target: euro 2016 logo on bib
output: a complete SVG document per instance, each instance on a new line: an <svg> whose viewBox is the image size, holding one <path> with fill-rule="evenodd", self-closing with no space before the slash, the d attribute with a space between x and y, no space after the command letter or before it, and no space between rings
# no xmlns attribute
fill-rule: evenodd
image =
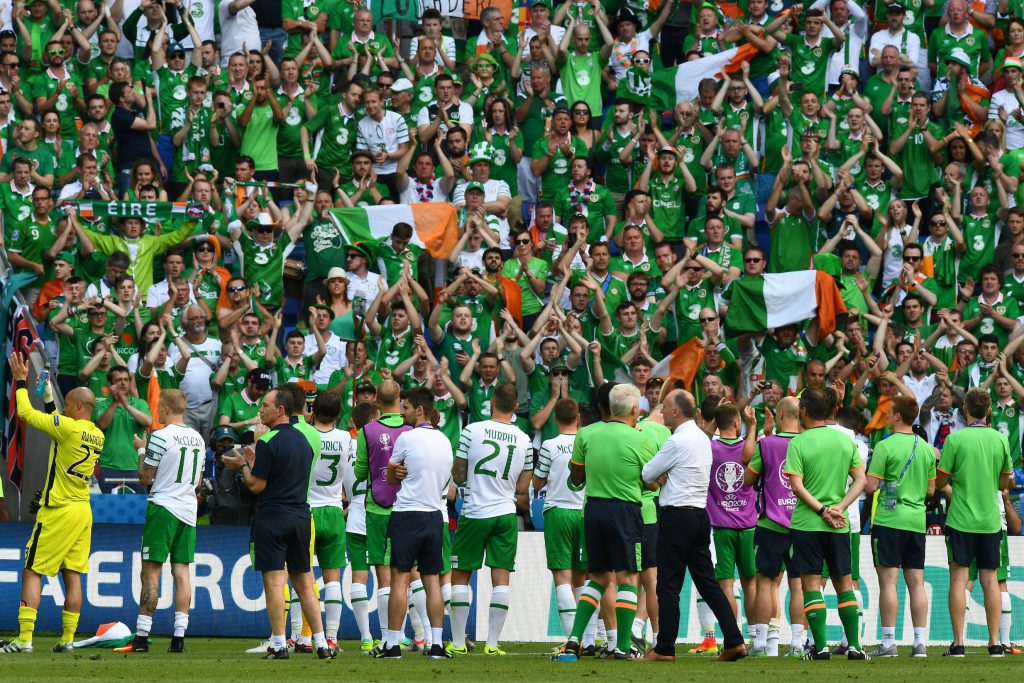
<svg viewBox="0 0 1024 683"><path fill-rule="evenodd" d="M386 451L391 451L391 439L389 434L384 433L379 436L379 441L382 449Z"/></svg>
<svg viewBox="0 0 1024 683"><path fill-rule="evenodd" d="M778 478L781 483L788 489L792 490L791 483L789 477L785 474L784 470L785 464L785 459L779 463L778 470Z"/></svg>
<svg viewBox="0 0 1024 683"><path fill-rule="evenodd" d="M724 462L718 469L715 474L715 479L718 486L722 491L728 494L735 493L740 489L743 483L743 469L740 464L733 462Z"/></svg>

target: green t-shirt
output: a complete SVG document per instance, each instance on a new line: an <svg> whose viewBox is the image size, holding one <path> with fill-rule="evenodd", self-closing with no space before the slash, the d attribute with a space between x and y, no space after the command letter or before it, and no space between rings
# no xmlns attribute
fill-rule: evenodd
<svg viewBox="0 0 1024 683"><path fill-rule="evenodd" d="M652 202L651 211L654 222L664 234L665 240L672 241L678 241L683 239L686 229L684 200L685 182L681 170L677 167L667 181L663 181L661 172L652 170L649 187Z"/></svg>
<svg viewBox="0 0 1024 683"><path fill-rule="evenodd" d="M319 150L316 155L317 165L339 170L342 178L347 179L352 176L351 165L351 152L354 147L357 121L354 114L350 115L344 112L340 96L335 96L303 125L308 130L311 137L323 129Z"/></svg>
<svg viewBox="0 0 1024 683"><path fill-rule="evenodd" d="M133 442L134 435L143 438L146 431L125 408L117 407L115 411L110 425L103 430L105 437L104 446L100 458L100 466L114 470L135 472L138 468L138 454ZM109 396L98 398L90 419L94 422L107 410L112 400ZM130 395L127 400L132 407L148 415L150 411L147 403L139 398Z"/></svg>
<svg viewBox="0 0 1024 683"><path fill-rule="evenodd" d="M307 121L306 110L306 95L300 90L296 95L293 102L278 127L277 142L277 150L280 157L297 158L302 156L301 137L301 127ZM279 88L275 95L282 109L288 108L288 96Z"/></svg>
<svg viewBox="0 0 1024 683"><path fill-rule="evenodd" d="M66 88L60 92L55 101L53 109L60 119L62 136L72 138L77 137L78 131L77 121L78 117L75 101ZM32 98L49 98L58 92L59 81L51 75L48 69L39 74L35 79L31 94ZM81 78L78 72L70 69L66 69L66 80L76 85L78 89L78 96L84 99L84 90Z"/></svg>
<svg viewBox="0 0 1024 683"><path fill-rule="evenodd" d="M980 311L980 301L978 297L973 297L967 303L963 312L963 319L968 320L979 317L978 325L974 328L973 333L978 336L989 334L996 336L999 341L1000 348L1004 348L1009 338L1009 331L1001 325L997 324L994 318L982 315ZM1016 320L1020 315L1017 302L1012 298L1000 293L998 301L991 307L994 311L1012 320Z"/></svg>
<svg viewBox="0 0 1024 683"><path fill-rule="evenodd" d="M817 230L817 218L810 221L803 215L791 215L783 208L779 208L771 225L771 246L769 260L769 272L778 273L805 270L809 267Z"/></svg>
<svg viewBox="0 0 1024 683"><path fill-rule="evenodd" d="M675 304L675 315L677 334L677 343L682 344L693 338L701 336L701 327L699 321L700 312L704 307L716 308L712 285L706 278L692 288L684 285L679 290Z"/></svg>
<svg viewBox="0 0 1024 683"><path fill-rule="evenodd" d="M999 532L1001 528L999 485L1000 476L1013 470L1007 438L996 430L983 426L971 426L953 432L946 438L937 469L950 476L952 495L946 521L947 526L962 532L989 534Z"/></svg>
<svg viewBox="0 0 1024 683"><path fill-rule="evenodd" d="M10 252L17 253L25 259L35 263L44 265L46 271L41 281L44 282L52 278L52 262L44 261L43 253L53 245L56 240L57 232L57 221L51 218L45 225L39 223L30 219L20 224L15 230L8 248ZM19 267L16 272L29 272L28 270Z"/></svg>
<svg viewBox="0 0 1024 683"><path fill-rule="evenodd" d="M278 171L278 163L277 140L280 125L276 120L272 109L269 104L254 106L248 123L243 130L240 154L252 157L255 163L255 171Z"/></svg>
<svg viewBox="0 0 1024 683"><path fill-rule="evenodd" d="M812 92L822 96L825 92L827 67L832 54L835 50L834 41L830 32L827 34L823 32L818 43L814 45L808 45L804 35L796 33L789 34L784 41L784 45L792 50L794 76L801 79L803 86L802 92Z"/></svg>
<svg viewBox="0 0 1024 683"><path fill-rule="evenodd" d="M577 137L569 137L569 143L572 148L572 156L568 157L563 154L560 148L556 147L554 153L549 158L548 166L541 178L541 198L547 200L554 200L563 190L567 186L570 179L570 169L573 157L585 157L589 154L585 143ZM531 159L539 159L548 155L548 144L546 139L540 139L533 145Z"/></svg>
<svg viewBox="0 0 1024 683"><path fill-rule="evenodd" d="M261 400L251 402L243 395L243 391L231 394L220 402L218 413L218 424L221 416L226 416L229 422L241 422L252 418L256 416L259 410L261 404ZM255 425L247 425L240 427L241 432L251 431L255 429Z"/></svg>
<svg viewBox="0 0 1024 683"><path fill-rule="evenodd" d="M920 533L924 533L926 528L925 501L929 481L935 480L936 462L930 443L912 434L894 433L877 444L874 448L867 475L879 479L878 500L875 510L873 523L886 527Z"/></svg>
<svg viewBox="0 0 1024 683"><path fill-rule="evenodd" d="M284 260L292 244L291 239L287 232L283 232L268 245L264 247L259 246L250 235L243 233L239 238L243 256L243 273L247 282L260 284L260 300L262 304L276 307L282 305Z"/></svg>
<svg viewBox="0 0 1024 683"><path fill-rule="evenodd" d="M917 130L909 135L901 152L896 160L904 171L904 181L899 193L900 198L916 198L926 196L930 190L932 184L938 180L938 173L930 153L923 130ZM944 131L937 123L929 122L926 127L937 141L944 136ZM889 139L897 139L906 129L907 125L901 125L897 122L892 125Z"/></svg>
<svg viewBox="0 0 1024 683"><path fill-rule="evenodd" d="M863 466L857 446L848 436L836 430L821 426L804 431L793 438L788 445L784 473L791 476L801 476L806 489L823 505L834 506L846 496L848 474ZM799 500L792 515L791 529L816 532L849 533L849 526L839 529L834 528L804 502ZM848 513L844 510L844 516L848 521Z"/></svg>
<svg viewBox="0 0 1024 683"><path fill-rule="evenodd" d="M525 268L521 268L521 263L516 259L510 259L503 265L502 275L508 278L514 279L521 289L521 311L523 315L531 315L539 312L543 307L543 303L531 286L529 281L528 272L535 278L547 279L549 268L548 262L533 256Z"/></svg>
<svg viewBox="0 0 1024 683"><path fill-rule="evenodd" d="M552 198L556 214L563 225L568 225L569 219L574 215L580 213L586 216L588 225L587 244L594 244L600 241L605 232L605 217L610 216L616 216L615 200L611 193L606 187L595 183L591 191L587 195L582 192L570 193L568 185L558 189L557 194ZM659 228L662 223L658 222Z"/></svg>
<svg viewBox="0 0 1024 683"><path fill-rule="evenodd" d="M198 67L190 63L181 72L174 72L165 65L160 68L154 75L158 83L157 101L158 111L158 117L162 132L169 132L171 125L171 114L177 110L189 106L187 85L190 78L198 73ZM205 111L209 114L210 110L206 107Z"/></svg>
<svg viewBox="0 0 1024 683"><path fill-rule="evenodd" d="M981 267L994 262L995 254L997 218L994 211L979 217L969 212L963 214L961 225L964 239L968 249L961 255L958 276L960 282L964 282L969 277L979 281Z"/></svg>
<svg viewBox="0 0 1024 683"><path fill-rule="evenodd" d="M643 490L641 475L643 466L654 457L658 449L655 438L638 438L637 430L621 422L599 422L580 429L576 436L570 463L585 467L588 498L612 499L640 504Z"/></svg>

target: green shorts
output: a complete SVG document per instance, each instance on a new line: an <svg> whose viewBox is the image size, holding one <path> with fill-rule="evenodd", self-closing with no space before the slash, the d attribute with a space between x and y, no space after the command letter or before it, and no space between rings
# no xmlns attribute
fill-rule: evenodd
<svg viewBox="0 0 1024 683"><path fill-rule="evenodd" d="M366 534L346 533L349 561L352 571L369 571L369 566L366 541Z"/></svg>
<svg viewBox="0 0 1024 683"><path fill-rule="evenodd" d="M172 563L194 563L196 536L196 528L181 521L165 508L151 502L147 506L142 541L142 560L162 564L170 558Z"/></svg>
<svg viewBox="0 0 1024 683"><path fill-rule="evenodd" d="M386 514L373 513L368 510L366 514L366 548L368 561L371 566L390 565L390 542L388 538L387 531L390 512Z"/></svg>
<svg viewBox="0 0 1024 683"><path fill-rule="evenodd" d="M329 506L311 508L315 533L314 540L314 547L317 560L321 569L338 569L346 566L346 535L343 509L339 507Z"/></svg>
<svg viewBox="0 0 1024 683"><path fill-rule="evenodd" d="M716 558L715 571L716 580L734 579L738 570L739 576L743 578L753 577L756 571L754 544L754 528L744 529L734 529L713 527L712 532Z"/></svg>
<svg viewBox="0 0 1024 683"><path fill-rule="evenodd" d="M544 540L548 570L586 570L587 566L584 539L582 510L551 508L543 512L544 528Z"/></svg>
<svg viewBox="0 0 1024 683"><path fill-rule="evenodd" d="M495 517L476 519L460 518L455 535L451 560L453 570L472 571L483 567L485 555L487 567L514 571L518 534L518 522L516 514L512 513Z"/></svg>
<svg viewBox="0 0 1024 683"><path fill-rule="evenodd" d="M1000 564L997 570L997 581L1008 581L1009 567L1009 560L1008 537L1007 532L1003 529L1000 544ZM969 580L974 582L977 578L977 563L975 559L969 567Z"/></svg>
<svg viewBox="0 0 1024 683"><path fill-rule="evenodd" d="M851 579L855 582L859 582L860 554L860 540L861 534L858 532L851 532L849 535L850 539ZM822 568L822 579L829 579L829 573L827 563Z"/></svg>
<svg viewBox="0 0 1024 683"><path fill-rule="evenodd" d="M442 529L442 570L440 574L442 576L450 574L452 569L452 535L447 522L445 522Z"/></svg>

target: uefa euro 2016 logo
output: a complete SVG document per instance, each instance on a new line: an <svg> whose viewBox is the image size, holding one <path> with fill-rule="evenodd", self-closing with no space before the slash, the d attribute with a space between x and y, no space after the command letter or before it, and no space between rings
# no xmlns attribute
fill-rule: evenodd
<svg viewBox="0 0 1024 683"><path fill-rule="evenodd" d="M716 472L715 477L718 487L726 494L736 493L743 485L743 467L738 463L729 461L722 464Z"/></svg>
<svg viewBox="0 0 1024 683"><path fill-rule="evenodd" d="M391 451L391 440L389 434L384 433L379 436L379 440L381 447L384 451Z"/></svg>
<svg viewBox="0 0 1024 683"><path fill-rule="evenodd" d="M788 489L792 489L790 481L788 475L786 475L784 471L785 465L785 459L778 465L778 478L784 486Z"/></svg>

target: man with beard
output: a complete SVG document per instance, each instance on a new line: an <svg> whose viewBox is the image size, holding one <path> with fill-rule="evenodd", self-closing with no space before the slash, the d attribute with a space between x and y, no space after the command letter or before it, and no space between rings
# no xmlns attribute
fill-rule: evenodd
<svg viewBox="0 0 1024 683"><path fill-rule="evenodd" d="M191 425L205 438L212 430L217 404L211 381L216 370L220 364L221 341L208 336L207 331L208 320L203 310L198 305L190 305L185 308L183 327L185 332L185 342L192 352L179 387L188 399L186 411L186 422ZM168 356L171 363L175 365L181 356L181 352L175 344Z"/></svg>

